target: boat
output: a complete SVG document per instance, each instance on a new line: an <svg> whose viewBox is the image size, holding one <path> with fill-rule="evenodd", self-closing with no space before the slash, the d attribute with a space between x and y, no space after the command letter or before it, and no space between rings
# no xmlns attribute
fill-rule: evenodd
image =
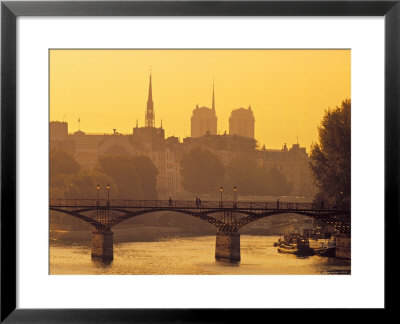
<svg viewBox="0 0 400 324"><path fill-rule="evenodd" d="M321 248L323 249L315 250L314 249L315 254L320 256L331 257L335 257L336 252L336 248Z"/></svg>
<svg viewBox="0 0 400 324"><path fill-rule="evenodd" d="M321 256L326 256L331 257L335 256L336 246L336 242L334 237L330 238L309 238L309 247L314 250L314 254Z"/></svg>
<svg viewBox="0 0 400 324"><path fill-rule="evenodd" d="M314 255L314 250L309 247L308 240L299 234L288 234L290 235L285 235L283 241L278 245L278 249L277 249L279 253L284 253L293 254L299 256L310 256Z"/></svg>
<svg viewBox="0 0 400 324"><path fill-rule="evenodd" d="M279 237L278 241L274 242L273 245L275 247L280 246L281 243L282 245L282 239L280 235L280 239Z"/></svg>

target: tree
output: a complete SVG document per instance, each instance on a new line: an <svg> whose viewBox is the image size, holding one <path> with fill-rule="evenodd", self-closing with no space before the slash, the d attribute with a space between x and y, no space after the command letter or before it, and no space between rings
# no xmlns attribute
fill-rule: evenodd
<svg viewBox="0 0 400 324"><path fill-rule="evenodd" d="M50 152L50 173L53 174L57 174L61 173L66 174L76 173L78 172L80 168L73 155L67 152L60 150L55 150Z"/></svg>
<svg viewBox="0 0 400 324"><path fill-rule="evenodd" d="M140 185L144 200L145 199L157 199L157 190L156 188L158 171L156 167L153 163L148 157L144 156L132 156L132 161L135 166L137 172L138 182Z"/></svg>
<svg viewBox="0 0 400 324"><path fill-rule="evenodd" d="M235 158L229 163L227 171L227 183L231 186L237 186L241 194L248 195L259 195L263 196L268 195L272 195L289 194L291 190L291 186L287 181L285 175L274 166L269 169L267 167L258 165L256 160L243 155Z"/></svg>
<svg viewBox="0 0 400 324"><path fill-rule="evenodd" d="M351 99L345 99L342 103L340 107L326 110L324 116L318 129L319 137L319 143L313 143L311 148L310 157L310 165L318 191L316 200L325 201L340 207L349 208L351 196Z"/></svg>
<svg viewBox="0 0 400 324"><path fill-rule="evenodd" d="M241 194L249 195L250 194L254 194L254 190L259 191L260 188L255 189L255 186L258 181L257 176L263 176L260 174L256 174L262 172L256 172L257 166L256 161L245 156L238 156L230 161L227 170L227 179L228 186L233 188L235 186L239 189Z"/></svg>
<svg viewBox="0 0 400 324"><path fill-rule="evenodd" d="M63 198L65 189L71 178L73 176L77 174L80 168L79 164L78 164L73 155L67 152L60 150L51 150L49 156L49 174L50 198Z"/></svg>
<svg viewBox="0 0 400 324"><path fill-rule="evenodd" d="M225 170L224 166L220 159L216 155L209 151L201 148L195 148L188 153L184 154L181 161L181 169L183 180L183 186L185 190L194 193L206 193L211 194L216 192L223 182Z"/></svg>
<svg viewBox="0 0 400 324"><path fill-rule="evenodd" d="M114 195L121 199L156 199L157 197L156 185L158 170L150 159L144 156L129 156L123 155L119 156L115 155L105 155L99 157L95 170L96 170L108 176L112 179L116 186Z"/></svg>
<svg viewBox="0 0 400 324"><path fill-rule="evenodd" d="M112 191L112 195L118 196L118 192L115 184L112 179L108 176L99 172L94 171L90 170L81 170L79 173L71 175L68 179L65 190L65 198L70 199L97 199L97 185L100 184L100 190L99 195L100 199L105 199L107 196L106 189L106 185L110 184Z"/></svg>
<svg viewBox="0 0 400 324"><path fill-rule="evenodd" d="M285 174L278 170L278 169L275 165L268 170L267 178L268 184L269 182L269 187L267 187L267 194L272 195L288 195L290 194L292 190L293 184L287 180Z"/></svg>

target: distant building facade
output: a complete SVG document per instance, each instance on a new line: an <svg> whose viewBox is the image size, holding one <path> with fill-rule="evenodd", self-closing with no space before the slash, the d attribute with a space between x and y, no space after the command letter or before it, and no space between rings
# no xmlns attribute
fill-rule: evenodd
<svg viewBox="0 0 400 324"><path fill-rule="evenodd" d="M315 189L309 165L309 158L305 148L301 147L298 143L292 145L292 148L288 149L285 143L282 148L283 149L277 150L271 149L258 151L257 155L261 158L263 166L269 169L276 168L285 175L287 180L293 185L292 194L307 196L313 196L315 193Z"/></svg>
<svg viewBox="0 0 400 324"><path fill-rule="evenodd" d="M229 135L238 135L250 138L254 138L254 133L255 119L253 113L249 105L248 109L243 108L239 108L232 111L229 120Z"/></svg>
<svg viewBox="0 0 400 324"><path fill-rule="evenodd" d="M211 109L207 107L203 106L203 107L196 106L196 109L193 110L193 114L191 118L191 137L194 138L200 137L207 134L212 135L217 135L217 119L215 107L214 84L213 86L212 103L212 107Z"/></svg>
<svg viewBox="0 0 400 324"><path fill-rule="evenodd" d="M253 139L235 135L208 135L210 134L204 136L195 138L185 138L183 141L183 149L185 153L186 153L198 147L208 150L219 156L224 165L228 165L230 161L236 157L244 154L248 155L254 154L256 147L256 141Z"/></svg>
<svg viewBox="0 0 400 324"><path fill-rule="evenodd" d="M152 78L150 75L148 97L145 115L145 127L136 126L133 130L131 135L124 135L116 132L116 130L111 134L87 134L80 130L68 135L68 123L54 121L50 122L50 150L64 150L70 152L83 169L93 169L97 162L99 156L104 155L128 155L145 156L149 157L156 167L158 171L157 180L157 191L160 198L165 198L171 195L178 196L183 192L181 183L180 164L180 155L176 153L176 142L173 137L172 139L165 139L165 132L162 126L158 128L155 127L155 117L154 104L152 94Z"/></svg>
<svg viewBox="0 0 400 324"><path fill-rule="evenodd" d="M229 134L217 135L217 117L215 111L215 98L213 85L212 108L203 107L194 109L191 121L191 137L184 138L182 143L174 136L165 138L165 132L162 126L155 128L155 114L152 93L152 79L150 75L148 97L145 115L145 126L140 128L137 122L131 134L121 134L115 131L110 134L87 134L80 130L73 133L68 133L68 123L55 121L50 122L50 150L64 150L70 152L83 169L91 169L95 167L99 156L106 155L132 155L149 157L158 170L157 183L158 199L167 199L171 196L175 199L186 199L188 194L183 189L180 163L183 155L198 147L208 149L219 157L225 166L238 156L244 155L257 161L257 165L267 169L276 168L283 173L292 185L293 189L291 194L312 196L315 190L312 179L309 166L309 158L305 148L296 143L289 150L285 144L281 150L267 149L259 149L254 138L254 127L255 119L251 108L246 109L242 108L233 110L229 122L230 126Z"/></svg>
<svg viewBox="0 0 400 324"><path fill-rule="evenodd" d="M63 141L67 139L68 135L68 124L65 122L64 122L55 121L50 123L49 131L50 135L50 139L54 141Z"/></svg>

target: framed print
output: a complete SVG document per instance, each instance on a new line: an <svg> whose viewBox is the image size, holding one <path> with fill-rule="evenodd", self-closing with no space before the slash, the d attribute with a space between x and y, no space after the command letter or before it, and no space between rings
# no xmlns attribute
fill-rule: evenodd
<svg viewBox="0 0 400 324"><path fill-rule="evenodd" d="M255 1L128 1L124 2L4 1L1 6L2 52L1 150L2 154L1 243L1 320L8 322L136 322L223 322L234 319L239 312L248 315L274 308L392 308L394 301L389 296L398 280L390 263L398 233L398 153L399 27L400 4L396 1ZM303 298L285 298L300 291ZM363 292L368 281L369 294Z"/></svg>

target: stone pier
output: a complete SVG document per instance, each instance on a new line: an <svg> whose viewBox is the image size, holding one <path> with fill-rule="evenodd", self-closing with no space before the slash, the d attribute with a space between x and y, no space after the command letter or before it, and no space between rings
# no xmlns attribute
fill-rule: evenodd
<svg viewBox="0 0 400 324"><path fill-rule="evenodd" d="M104 261L113 261L113 231L92 231L92 259L98 259Z"/></svg>
<svg viewBox="0 0 400 324"><path fill-rule="evenodd" d="M220 231L216 233L216 243L215 258L219 260L223 259L224 260L236 261L240 261L240 234L237 232L224 232Z"/></svg>

